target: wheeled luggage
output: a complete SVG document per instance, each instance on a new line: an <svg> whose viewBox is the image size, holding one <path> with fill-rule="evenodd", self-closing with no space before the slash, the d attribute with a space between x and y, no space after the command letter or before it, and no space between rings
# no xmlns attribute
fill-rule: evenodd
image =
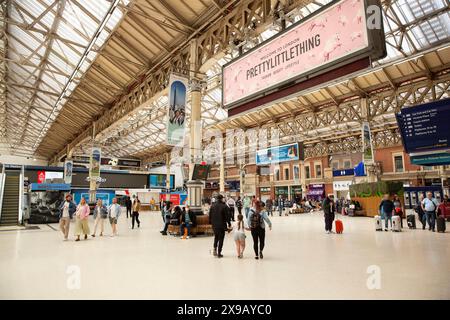
<svg viewBox="0 0 450 320"><path fill-rule="evenodd" d="M444 217L440 216L436 219L437 232L442 232L442 233L446 231L446 222Z"/></svg>
<svg viewBox="0 0 450 320"><path fill-rule="evenodd" d="M340 234L343 233L343 224L341 220L340 219L336 219L335 221L335 225L336 233Z"/></svg>
<svg viewBox="0 0 450 320"><path fill-rule="evenodd" d="M375 230L378 231L382 231L383 229L382 225L382 221L381 216L377 215L374 217L375 223Z"/></svg>
<svg viewBox="0 0 450 320"><path fill-rule="evenodd" d="M401 230L401 220L400 216L393 216L392 219L392 231L396 232L400 232Z"/></svg>
<svg viewBox="0 0 450 320"><path fill-rule="evenodd" d="M416 229L416 218L414 214L411 214L407 216L407 222L409 229Z"/></svg>

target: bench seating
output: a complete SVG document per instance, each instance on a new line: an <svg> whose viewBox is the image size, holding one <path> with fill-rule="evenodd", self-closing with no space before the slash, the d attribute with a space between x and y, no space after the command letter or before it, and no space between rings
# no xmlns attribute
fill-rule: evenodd
<svg viewBox="0 0 450 320"><path fill-rule="evenodd" d="M209 216L204 214L202 215L197 215L196 220L197 224L196 226L191 228L191 235L196 235L200 234L209 235L213 235L213 231L212 226L209 222ZM178 225L169 225L168 229L168 233L172 235L180 235L180 226Z"/></svg>

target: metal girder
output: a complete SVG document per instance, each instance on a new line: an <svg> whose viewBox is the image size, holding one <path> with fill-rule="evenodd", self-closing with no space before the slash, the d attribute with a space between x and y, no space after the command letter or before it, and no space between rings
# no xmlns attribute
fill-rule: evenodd
<svg viewBox="0 0 450 320"><path fill-rule="evenodd" d="M249 1L251 0L239 1L235 0L225 6L207 23L200 27L179 47L172 50L169 54L166 59L153 66L148 72L146 77L130 92L119 99L110 110L104 113L97 121L97 130L100 132L106 129L119 120L128 115L141 106L143 102L151 99L167 87L169 80L170 72L185 73L189 72L189 40L196 35L199 47L198 54L199 54L198 61L204 63L208 60L213 58L218 54L228 49L230 37L237 35L244 36L244 30L254 25L255 20L259 28L262 30L274 21L272 16L269 16L270 6L268 9L266 0ZM74 146L89 136L90 127L79 134L76 139L70 142L70 146ZM291 9L301 3L305 3L305 1L290 1L289 5ZM56 154L55 158L59 158L63 156L67 149L63 148ZM221 17L220 13L224 12L227 8L234 8L227 14Z"/></svg>

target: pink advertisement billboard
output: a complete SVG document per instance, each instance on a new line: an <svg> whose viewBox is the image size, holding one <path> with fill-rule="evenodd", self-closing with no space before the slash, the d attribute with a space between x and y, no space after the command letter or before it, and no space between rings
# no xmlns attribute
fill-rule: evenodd
<svg viewBox="0 0 450 320"><path fill-rule="evenodd" d="M306 74L333 64L345 57L356 53L369 47L369 37L366 24L365 5L364 0L343 0L331 6L304 22L290 28L285 32L234 61L224 66L223 71L223 106L229 107L256 94L263 92Z"/></svg>

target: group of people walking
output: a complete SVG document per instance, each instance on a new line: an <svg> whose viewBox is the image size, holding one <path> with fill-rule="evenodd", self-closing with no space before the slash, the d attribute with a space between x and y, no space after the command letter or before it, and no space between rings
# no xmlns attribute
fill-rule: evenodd
<svg viewBox="0 0 450 320"><path fill-rule="evenodd" d="M60 228L64 237L64 241L67 241L69 236L70 223L75 215L75 230L74 234L76 238L75 241L80 241L81 236L84 235L84 239L87 239L90 232L88 219L90 214L90 209L84 197L81 198L80 202L77 206L69 193L59 208L60 214ZM107 207L103 204L102 200L98 198L94 211L94 232L90 235L95 238L98 227L100 230L100 236L103 236L104 230L104 221L108 218L111 225L112 232L111 237L117 236L117 219L119 218L121 211L120 206L117 202L117 198L113 198L111 205Z"/></svg>
<svg viewBox="0 0 450 320"><path fill-rule="evenodd" d="M239 259L243 258L245 247L245 242L246 236L245 231L250 231L253 239L253 247L255 255L255 259L262 259L265 245L265 232L266 222L270 229L272 229L272 224L268 216L264 203L256 200L245 212L246 216L244 222L244 216L238 206L239 213L237 217L237 221L234 221L234 225L231 224L230 208L224 199L223 195L219 194L209 209L209 220L214 232L213 255L219 258L223 257L222 252L226 233L233 231L233 238L235 242L237 255ZM243 207L246 208L246 200L247 196L244 200Z"/></svg>

